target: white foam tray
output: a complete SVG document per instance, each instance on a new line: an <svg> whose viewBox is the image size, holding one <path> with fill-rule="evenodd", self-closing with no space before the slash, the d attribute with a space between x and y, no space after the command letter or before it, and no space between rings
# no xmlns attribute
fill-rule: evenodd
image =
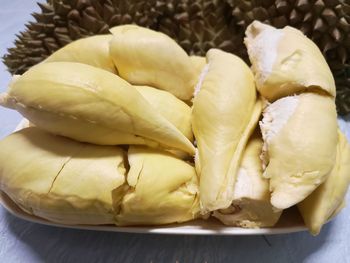
<svg viewBox="0 0 350 263"><path fill-rule="evenodd" d="M41 218L28 214L22 210L4 193L0 191L0 203L8 212L17 217L32 222L52 226L77 229L101 231L138 233L158 234L187 235L266 235L292 233L306 230L301 218L296 208L294 208L284 211L282 216L277 225L272 228L248 229L236 227L229 227L223 225L215 219L205 220L196 220L181 224L174 224L162 226L151 226L147 227L143 226L127 227L120 227L112 225L101 225L97 226L89 225L67 225L51 222Z"/></svg>

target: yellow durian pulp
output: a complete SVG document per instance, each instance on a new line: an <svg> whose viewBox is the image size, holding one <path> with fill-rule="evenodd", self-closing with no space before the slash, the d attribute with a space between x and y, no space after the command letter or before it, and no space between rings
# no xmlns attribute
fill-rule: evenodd
<svg viewBox="0 0 350 263"><path fill-rule="evenodd" d="M35 127L29 127L12 134L0 141L0 189L4 192L18 205L29 214L35 215L54 222L65 224L114 224L114 217L113 204L111 191L125 183L125 170L122 150L114 146L100 146L81 143L62 137L47 133Z"/></svg>
<svg viewBox="0 0 350 263"><path fill-rule="evenodd" d="M175 41L165 34L134 25L121 25L110 29L113 37L110 43L110 54L121 77L132 84L137 85L145 85L154 87L168 91L180 99L189 101L193 95L193 91L197 76L195 67L187 54Z"/></svg>
<svg viewBox="0 0 350 263"><path fill-rule="evenodd" d="M10 84L8 92L1 94L0 104L17 110L33 124L52 133L68 137L80 141L104 145L131 144L145 144L153 146L164 146L168 148L180 150L193 154L194 147L188 138L184 135L140 94L134 87L116 75L97 68L79 63L63 62L53 62L36 65L21 76L16 77ZM188 127L186 127L187 136L189 136Z"/></svg>
<svg viewBox="0 0 350 263"><path fill-rule="evenodd" d="M338 139L337 128L336 110L333 98L313 93L304 93L300 95L282 98L267 106L263 113L263 117L260 126L264 141L262 157L264 164L264 177L270 179L270 190L272 193L271 202L277 209L285 209L294 205L305 199L309 195L322 183L326 180L328 175L334 164L336 155L336 148Z"/></svg>
<svg viewBox="0 0 350 263"><path fill-rule="evenodd" d="M134 86L141 95L146 99L148 103L152 106L166 119L171 123L184 135L192 142L193 140L193 135L191 121L191 108L187 104L168 92L151 87L147 86Z"/></svg>
<svg viewBox="0 0 350 263"><path fill-rule="evenodd" d="M253 131L261 113L261 102L257 100L253 75L247 65L239 58L234 55L215 49L210 49L207 54L207 60L208 66L207 73L203 75L197 86L197 94L194 99L193 104L192 125L198 148L196 156L196 167L197 171L200 176L200 194L201 208L203 213L219 209L226 208L231 204L233 196L233 189L239 162L242 152L251 132Z"/></svg>
<svg viewBox="0 0 350 263"><path fill-rule="evenodd" d="M259 92L270 101L273 101L284 96L293 95L299 92L317 90L328 94L335 97L336 90L335 83L332 73L323 55L317 46L300 31L294 28L287 26L282 29L278 29L260 22L256 21L249 25L246 31L245 45L246 45Z"/></svg>
<svg viewBox="0 0 350 263"><path fill-rule="evenodd" d="M262 176L263 171L260 157L263 141L262 143L261 135L256 133L250 139L245 149L237 176L233 194L233 201L230 207L222 210L214 211L213 215L226 225L249 228L270 227L276 224L282 212L281 210L278 210L273 207L270 201L269 181Z"/></svg>
<svg viewBox="0 0 350 263"><path fill-rule="evenodd" d="M345 137L340 130L338 133L339 138L338 142L336 160L334 165L326 181L322 184L304 200L297 205L306 225L311 233L314 235L318 235L322 227L327 221L341 210L344 206L344 200L350 181L350 147Z"/></svg>
<svg viewBox="0 0 350 263"><path fill-rule="evenodd" d="M197 175L193 166L169 153L161 150L138 146L130 146L128 153L128 157L130 168L127 177L127 182L129 186L128 191L120 203L120 211L116 217L117 225L150 225L165 224L188 221L197 217L199 212L198 187Z"/></svg>
<svg viewBox="0 0 350 263"><path fill-rule="evenodd" d="M109 71L113 73L117 74L117 71L115 67L112 59L109 54L109 43L112 39L112 35L110 34L108 35L98 35L84 38L76 40L70 43L56 51L43 61L43 63L54 62L76 62L86 64Z"/></svg>

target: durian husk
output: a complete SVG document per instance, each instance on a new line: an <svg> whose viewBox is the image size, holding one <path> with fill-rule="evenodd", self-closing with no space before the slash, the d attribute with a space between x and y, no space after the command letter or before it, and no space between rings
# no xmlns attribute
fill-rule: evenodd
<svg viewBox="0 0 350 263"><path fill-rule="evenodd" d="M243 46L243 39L246 26L255 20L270 24L279 28L289 25L299 29L314 41L325 55L335 77L338 95L336 100L338 113L344 115L350 112L350 82L349 73L350 18L349 3L341 0L329 1L316 0L308 1L290 1L210 0L187 1L189 0L166 1L152 0L148 1L136 0L121 1L101 0L96 1L88 0L49 0L45 3L37 3L42 11L32 14L35 21L26 24L27 29L17 34L14 47L8 49L8 53L2 59L12 74L21 74L34 65L40 62L61 47L77 39L97 34L107 34L109 28L118 25L133 23L164 32L173 38L188 52L192 54L203 55L211 48L219 48L239 55L247 61L247 54Z"/></svg>
<svg viewBox="0 0 350 263"><path fill-rule="evenodd" d="M335 78L337 89L337 93L340 94L337 100L337 109L339 114L344 115L350 112L350 79L349 75L350 55L350 2L339 0L330 1L326 0L314 0L308 1L288 0L290 1L279 0L275 1L271 0L262 1L252 0L225 0L230 6L232 16L235 20L238 32L242 32L246 30L247 26L255 20L280 28L287 26L291 26L302 31L308 37L315 42L325 57L330 67ZM344 74L345 70L349 73Z"/></svg>
<svg viewBox="0 0 350 263"><path fill-rule="evenodd" d="M132 23L160 31L167 34L173 38L188 52L192 54L203 55L211 48L219 48L239 54L243 51L243 44L237 40L234 23L229 11L228 6L223 0L202 0L195 2L185 0L177 1L166 1L152 0L148 1L138 0L121 1L101 0L96 1L86 0L47 0L47 3L38 3L41 12L33 13L35 22L29 22L25 31L19 33L15 42L15 47L9 49L3 60L12 74L22 74L30 67L36 64L61 47L77 39L98 34L105 34L114 26Z"/></svg>

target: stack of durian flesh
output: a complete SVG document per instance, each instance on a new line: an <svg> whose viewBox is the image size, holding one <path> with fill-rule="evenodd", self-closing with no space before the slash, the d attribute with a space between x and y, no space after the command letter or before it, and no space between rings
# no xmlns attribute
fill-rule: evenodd
<svg viewBox="0 0 350 263"><path fill-rule="evenodd" d="M322 226L342 209L350 178L350 149L346 139L337 126L334 80L328 65L317 46L299 31L290 27L279 29L255 21L247 28L245 42L251 63L251 68L238 56L216 49L210 49L204 57L189 56L177 43L165 34L135 25L124 25L111 28L111 34L88 37L70 43L21 75L14 75L6 93L1 94L0 105L19 111L31 124L0 141L0 189L27 213L58 223L75 225L79 224L154 225L184 222L199 218L215 217L226 225L249 228L272 227L278 222L283 210L296 205L311 233L318 234Z"/></svg>

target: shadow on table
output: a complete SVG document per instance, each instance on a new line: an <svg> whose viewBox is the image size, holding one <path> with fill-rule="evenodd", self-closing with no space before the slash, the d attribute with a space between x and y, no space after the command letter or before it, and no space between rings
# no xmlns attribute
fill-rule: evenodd
<svg viewBox="0 0 350 263"><path fill-rule="evenodd" d="M177 263L188 262L192 263L199 262L247 262L251 263L258 262L303 262L312 254L321 249L332 227L332 222L326 225L319 236L313 238L308 232L271 236L179 236L144 234L133 234L76 230L53 227L32 223L17 218L6 212L5 219L9 225L9 229L18 240L23 243L44 262L62 262L66 263L75 262L111 262L115 263L120 262L126 263L133 262L150 262L155 263L172 262Z"/></svg>

